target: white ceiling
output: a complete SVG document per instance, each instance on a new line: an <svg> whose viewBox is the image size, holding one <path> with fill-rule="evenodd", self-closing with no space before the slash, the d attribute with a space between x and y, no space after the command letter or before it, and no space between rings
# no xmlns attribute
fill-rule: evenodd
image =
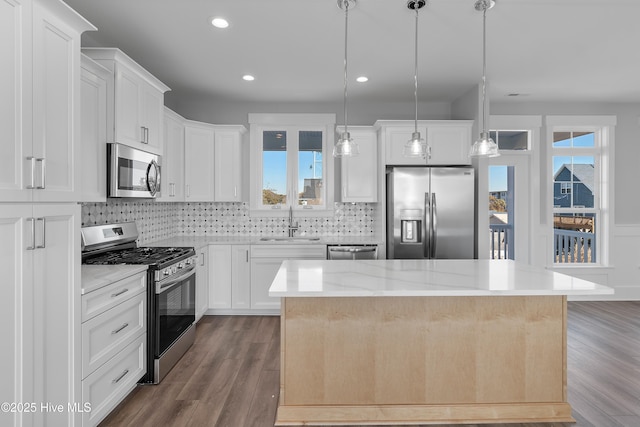
<svg viewBox="0 0 640 427"><path fill-rule="evenodd" d="M292 102L336 102L343 98L344 13L334 0L65 0L100 30L83 35L83 46L118 47L172 88L171 96L210 95L213 100ZM640 0L497 0L496 6L487 13L487 73L492 101L519 101L640 102ZM349 14L349 98L363 102L390 101L413 101L414 12L406 8L406 0L360 0ZM474 9L474 0L429 0L427 6L420 10L419 71L420 101L451 102L479 83L482 71L482 14ZM231 24L226 30L216 29L209 24L211 16L224 16ZM255 75L256 81L246 83L240 77L247 73ZM364 84L354 82L358 75L366 75L371 80ZM512 93L525 94L519 97L507 97Z"/></svg>

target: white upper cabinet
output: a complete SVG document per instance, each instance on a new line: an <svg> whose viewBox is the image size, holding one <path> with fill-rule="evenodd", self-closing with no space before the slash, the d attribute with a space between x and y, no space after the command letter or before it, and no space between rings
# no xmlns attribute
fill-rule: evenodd
<svg viewBox="0 0 640 427"><path fill-rule="evenodd" d="M378 202L378 149L376 132L373 127L365 126L348 127L351 136L359 147L359 153L357 156L341 158L337 160L339 165L336 169L340 175L336 182L339 187L336 191L336 199L341 202ZM338 132L342 132L342 128L338 128Z"/></svg>
<svg viewBox="0 0 640 427"><path fill-rule="evenodd" d="M82 160L80 165L82 180L81 185L82 189L81 202L106 202L106 153L107 141L113 140L113 129L108 126L108 114L113 112L113 74L108 70L95 62L85 55L82 55L81 86L81 144Z"/></svg>
<svg viewBox="0 0 640 427"><path fill-rule="evenodd" d="M240 125L214 125L192 121L186 121L185 130L185 148L184 152L185 178L185 201L212 202L233 202L242 200L242 136L247 129Z"/></svg>
<svg viewBox="0 0 640 427"><path fill-rule="evenodd" d="M471 132L473 121L469 120L423 120L418 122L418 130L431 148L431 155L430 159L424 158L405 157L403 154L404 146L410 139L415 129L415 123L411 121L379 121L374 125L380 129L380 137L384 151L385 165L470 165L471 161L468 155L471 144Z"/></svg>
<svg viewBox="0 0 640 427"><path fill-rule="evenodd" d="M200 124L200 123L188 121L185 127L185 148L184 152L185 180L185 201L190 202L210 202L214 200L214 166L213 162L214 158L214 148L215 132L212 125Z"/></svg>
<svg viewBox="0 0 640 427"><path fill-rule="evenodd" d="M3 154L0 159L0 198L4 201L78 201L80 197L80 140L80 37L82 32L96 29L61 1L51 1L7 0L0 3L0 52L3 58L3 65L0 70L0 103L3 113L0 119L0 148Z"/></svg>
<svg viewBox="0 0 640 427"><path fill-rule="evenodd" d="M185 200L184 168L185 140L185 119L171 110L165 107L164 120L164 144L161 169L161 193L158 199L159 201L174 202L180 202Z"/></svg>
<svg viewBox="0 0 640 427"><path fill-rule="evenodd" d="M156 154L162 154L163 141L164 94L169 88L125 54L117 48L84 48L83 52L113 72L115 81L115 103L114 137L116 142Z"/></svg>
<svg viewBox="0 0 640 427"><path fill-rule="evenodd" d="M242 201L242 145L242 136L245 132L244 126L216 126L215 134L214 163L214 201L219 202L238 202Z"/></svg>

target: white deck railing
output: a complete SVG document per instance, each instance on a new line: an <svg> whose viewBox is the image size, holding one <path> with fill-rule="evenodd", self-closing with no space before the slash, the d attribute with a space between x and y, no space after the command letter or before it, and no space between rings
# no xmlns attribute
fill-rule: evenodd
<svg viewBox="0 0 640 427"><path fill-rule="evenodd" d="M491 259L514 259L512 239L513 226L509 224L490 224L490 255Z"/></svg>
<svg viewBox="0 0 640 427"><path fill-rule="evenodd" d="M595 234L590 232L586 232L558 229L554 229L554 237L555 263L591 263L596 261L596 249Z"/></svg>

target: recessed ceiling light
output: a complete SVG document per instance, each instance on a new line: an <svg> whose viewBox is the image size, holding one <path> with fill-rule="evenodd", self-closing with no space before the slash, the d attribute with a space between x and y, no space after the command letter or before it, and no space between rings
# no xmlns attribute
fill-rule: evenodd
<svg viewBox="0 0 640 427"><path fill-rule="evenodd" d="M247 75L242 76L243 80L248 81L254 81L255 79L255 77L251 75Z"/></svg>
<svg viewBox="0 0 640 427"><path fill-rule="evenodd" d="M361 76L356 78L356 81L361 83L366 82L368 81L368 77L364 76Z"/></svg>
<svg viewBox="0 0 640 427"><path fill-rule="evenodd" d="M218 17L215 17L211 19L211 23L214 27L223 29L228 27L229 25L228 21L226 19Z"/></svg>

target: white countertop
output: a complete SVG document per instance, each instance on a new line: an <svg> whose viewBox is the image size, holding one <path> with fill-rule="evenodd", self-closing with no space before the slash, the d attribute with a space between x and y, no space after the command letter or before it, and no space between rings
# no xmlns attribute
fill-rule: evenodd
<svg viewBox="0 0 640 427"><path fill-rule="evenodd" d="M81 267L81 281L82 285L81 294L83 295L122 279L147 270L148 265L87 265L83 264Z"/></svg>
<svg viewBox="0 0 640 427"><path fill-rule="evenodd" d="M230 236L226 235L216 236L178 236L146 243L141 246L162 246L185 247L194 247L196 250L207 245L223 244L278 245L296 244L315 245L339 245L352 244L356 245L363 244L382 244L382 239L373 237L363 236L330 236L300 235L295 237L302 238L298 240L294 239L285 241L262 241L261 238L281 238L287 236L281 235L236 236ZM319 237L319 240L315 240L311 241L304 239L306 237Z"/></svg>
<svg viewBox="0 0 640 427"><path fill-rule="evenodd" d="M269 290L269 295L273 297L352 297L375 296L517 296L570 295L602 295L615 293L612 288L541 268L506 260L350 260L343 261L289 260L284 261Z"/></svg>

